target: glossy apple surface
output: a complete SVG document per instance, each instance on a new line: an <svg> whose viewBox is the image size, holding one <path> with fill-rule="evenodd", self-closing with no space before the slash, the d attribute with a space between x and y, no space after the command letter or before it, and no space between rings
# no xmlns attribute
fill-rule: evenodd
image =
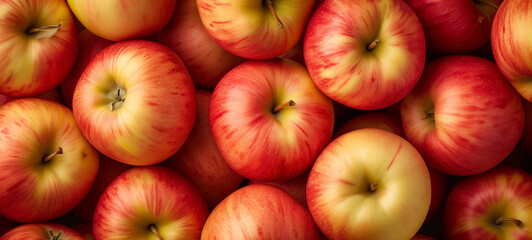
<svg viewBox="0 0 532 240"><path fill-rule="evenodd" d="M96 176L98 169L98 153L83 136L77 126L71 111L66 107L51 101L33 98L14 100L0 107L0 152L4 155L0 160L0 214L15 221L24 222L37 222L50 220L65 214L76 206L88 192Z"/></svg>
<svg viewBox="0 0 532 240"><path fill-rule="evenodd" d="M431 189L429 172L421 156L413 146L404 139L383 129L367 128L353 131L340 136L331 142L320 154L310 173L307 185L307 199L310 211L317 225L323 234L329 239L410 239L418 232L428 212L431 198Z"/></svg>
<svg viewBox="0 0 532 240"><path fill-rule="evenodd" d="M425 40L421 24L415 14L409 6L400 0L353 1L349 0L330 0L320 5L311 18L304 37L304 54L306 65L313 80L319 89L333 100L352 108L366 110L382 109L395 104L408 94L417 83L422 73L425 62Z"/></svg>
<svg viewBox="0 0 532 240"><path fill-rule="evenodd" d="M19 226L11 230L1 237L0 240L57 240L86 240L81 235L72 229L63 225L52 223L38 223L34 224L27 224Z"/></svg>
<svg viewBox="0 0 532 240"><path fill-rule="evenodd" d="M288 179L296 177L309 169L320 152L330 140L333 131L334 117L332 102L316 88L304 67L297 63L286 59L278 59L265 61L248 61L231 70L219 83L213 93L209 108L209 119L214 138L224 159L231 168L247 179L269 181ZM288 105L291 100L295 105Z"/></svg>
<svg viewBox="0 0 532 240"><path fill-rule="evenodd" d="M26 97L40 94L57 87L73 66L77 55L78 43L74 19L65 1L59 0L40 1L36 0L0 1L0 56L0 93L14 97Z"/></svg>
<svg viewBox="0 0 532 240"><path fill-rule="evenodd" d="M322 239L321 235L308 211L297 202L285 191L273 186L264 184L252 184L244 187L234 192L221 202L212 212L207 219L200 239L203 239L301 239Z"/></svg>
<svg viewBox="0 0 532 240"><path fill-rule="evenodd" d="M209 213L208 207L197 189L186 179L171 169L158 166L136 167L126 171L114 180L103 193L98 203L93 220L93 231L95 239L100 240L131 239L157 239L157 233L163 239L199 239L204 224Z"/></svg>
<svg viewBox="0 0 532 240"><path fill-rule="evenodd" d="M176 54L168 48L158 43L142 40L133 40L116 43L105 49L95 56L80 78L74 93L73 106L74 115L81 130L92 145L103 154L123 163L134 165L152 165L163 161L175 153L185 141L193 127L196 111L196 105L194 95L194 87L186 68Z"/></svg>
<svg viewBox="0 0 532 240"><path fill-rule="evenodd" d="M507 167L498 167L479 175L463 179L456 184L450 192L445 204L444 215L444 231L447 239L515 239L522 240L529 239L532 235L532 198L532 176L519 169Z"/></svg>
<svg viewBox="0 0 532 240"><path fill-rule="evenodd" d="M419 150L428 165L439 171L453 175L471 175L480 173L492 168L503 160L516 147L524 127L524 114L520 97L500 72L494 63L478 57L468 56L450 56L435 60L428 64L419 84L403 101L401 107L401 116L406 138Z"/></svg>

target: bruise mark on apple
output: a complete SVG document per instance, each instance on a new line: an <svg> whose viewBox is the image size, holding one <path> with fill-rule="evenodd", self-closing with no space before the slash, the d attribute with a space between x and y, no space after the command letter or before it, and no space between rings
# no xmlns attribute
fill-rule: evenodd
<svg viewBox="0 0 532 240"><path fill-rule="evenodd" d="M389 164L386 169L387 170L389 170L390 166L391 167L395 160L402 148L403 143L401 142L394 155L394 156Z"/></svg>

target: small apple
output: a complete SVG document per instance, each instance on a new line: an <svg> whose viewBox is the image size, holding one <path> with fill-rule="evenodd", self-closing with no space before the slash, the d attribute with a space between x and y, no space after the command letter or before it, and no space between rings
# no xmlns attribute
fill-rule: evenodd
<svg viewBox="0 0 532 240"><path fill-rule="evenodd" d="M34 224L27 224L19 226L11 230L1 237L0 240L86 240L79 233L74 230L70 228L60 224L50 223L38 223Z"/></svg>

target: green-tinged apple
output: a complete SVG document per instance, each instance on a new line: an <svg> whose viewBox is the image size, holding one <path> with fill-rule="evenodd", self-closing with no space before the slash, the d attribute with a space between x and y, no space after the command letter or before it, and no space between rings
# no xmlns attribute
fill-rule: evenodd
<svg viewBox="0 0 532 240"><path fill-rule="evenodd" d="M144 0L131 0L127 1L117 0L95 1L91 0L68 0L69 6L76 17L83 25L88 30L98 36L113 41L119 41L147 36L155 33L161 30L169 21L176 6L176 0L160 0L156 1Z"/></svg>
<svg viewBox="0 0 532 240"><path fill-rule="evenodd" d="M93 223L93 232L96 240L150 240L199 239L205 222L209 214L209 210L199 191L187 180L176 172L168 168L159 166L152 166L148 167L136 167L128 170L119 176L109 185L100 198L95 213Z"/></svg>
<svg viewBox="0 0 532 240"><path fill-rule="evenodd" d="M113 42L99 37L93 34L89 31L85 29L78 34L79 43L78 56L76 61L71 71L64 80L60 83L61 92L64 102L66 106L72 109L72 101L75 88L80 77L87 66L90 62L100 51L109 46L113 44Z"/></svg>
<svg viewBox="0 0 532 240"><path fill-rule="evenodd" d="M310 173L307 185L307 198L309 209L315 222L323 234L329 239L410 239L418 232L428 212L431 199L431 189L429 172L421 156L415 148L403 138L384 130L373 128L366 128L353 131L340 136L331 142L320 154Z"/></svg>
<svg viewBox="0 0 532 240"><path fill-rule="evenodd" d="M73 110L75 119L84 135L93 146L103 154L123 163L140 166L156 164L165 160L177 152L188 136L194 124L196 111L196 104L194 96L194 86L185 66L176 54L168 48L158 43L142 40L132 40L116 43L98 53L89 64L78 81L73 98Z"/></svg>
<svg viewBox="0 0 532 240"><path fill-rule="evenodd" d="M305 30L307 22L312 12L315 0L203 0L197 0L199 14L204 27L217 44L233 54L249 59L270 59L281 55L296 45L302 36Z"/></svg>
<svg viewBox="0 0 532 240"><path fill-rule="evenodd" d="M99 154L99 169L97 175L91 188L83 199L73 210L73 214L80 220L84 222L92 222L97 203L100 197L110 183L117 177L124 172L133 167L130 165L124 164L109 158L103 154Z"/></svg>
<svg viewBox="0 0 532 240"><path fill-rule="evenodd" d="M211 210L220 202L231 193L239 188L244 179L230 168L224 160L217 146L210 128L209 121L209 104L211 99L212 93L204 90L196 90L197 115L195 124L189 137L177 153L167 160L163 162L163 164L179 172L196 186L206 201Z"/></svg>
<svg viewBox="0 0 532 240"><path fill-rule="evenodd" d="M520 97L500 72L495 63L482 58L471 56L459 55L440 58L429 63L418 85L403 101L401 107L401 116L406 138L418 149L428 165L441 172L453 175L474 175L488 170L503 161L517 145L524 127L524 114Z"/></svg>
<svg viewBox="0 0 532 240"><path fill-rule="evenodd" d="M422 25L426 40L427 51L439 54L451 54L471 52L481 47L490 41L490 37L492 21L497 10L503 0L404 0L414 11L420 20Z"/></svg>
<svg viewBox="0 0 532 240"><path fill-rule="evenodd" d="M0 94L8 95L14 97L25 97L38 95L57 87L73 66L77 55L78 42L74 18L66 2L62 0L11 0L9 1L0 1L0 57Z"/></svg>
<svg viewBox="0 0 532 240"><path fill-rule="evenodd" d="M319 239L323 239L313 220L307 209L302 206L285 191L277 187L265 184L253 184L244 187L234 192L221 202L212 212L207 219L201 235L201 239L225 239L229 240L238 239L244 240L261 239L286 239L295 240L300 239L304 240Z"/></svg>
<svg viewBox="0 0 532 240"><path fill-rule="evenodd" d="M25 224L17 227L11 230L1 237L0 240L84 240L86 239L74 230L66 226L60 224L50 223L36 223L34 224Z"/></svg>
<svg viewBox="0 0 532 240"><path fill-rule="evenodd" d="M333 139L348 132L364 128L376 128L388 131L398 135L399 136L404 138L404 134L402 126L400 117L390 113L382 112L369 112L356 116L352 118L341 126L334 134Z"/></svg>
<svg viewBox="0 0 532 240"><path fill-rule="evenodd" d="M181 0L178 4L170 21L163 30L156 33L156 40L172 49L181 59L186 66L193 80L195 87L204 89L213 90L222 77L230 70L245 60L228 52L217 44L209 35L202 24L198 11L196 0Z"/></svg>
<svg viewBox="0 0 532 240"><path fill-rule="evenodd" d="M321 4L312 16L308 25L304 38L304 54L306 65L313 80L321 91L332 99L342 104L355 109L370 110L386 108L398 102L412 90L418 81L424 67L426 54L425 43L422 26L412 9L401 0L378 0L372 1L328 0Z"/></svg>
<svg viewBox="0 0 532 240"><path fill-rule="evenodd" d="M507 0L502 3L494 18L491 33L491 42L493 54L497 65L504 75L524 99L532 103L532 43L530 40L532 36L532 28L529 27L532 20L532 1L526 0Z"/></svg>
<svg viewBox="0 0 532 240"><path fill-rule="evenodd" d="M485 239L501 240L505 239L520 240L530 240L532 236L532 194L532 176L519 169L508 167L497 167L491 170L475 176L465 178L459 181L450 192L445 204L443 221L444 225L444 232L446 239L458 240Z"/></svg>
<svg viewBox="0 0 532 240"><path fill-rule="evenodd" d="M51 101L34 98L27 98L14 100L0 107L0 152L2 156L0 160L0 214L6 217L19 222L38 222L51 220L65 214L74 208L88 192L96 176L98 169L98 153L83 136L74 119L71 110L62 105Z"/></svg>
<svg viewBox="0 0 532 240"><path fill-rule="evenodd" d="M270 181L291 179L301 175L311 167L319 153L331 139L333 131L334 117L332 101L320 92L313 83L306 69L301 65L290 60L282 59L272 60L250 60L238 66L226 74L214 90L209 107L209 116L210 126L215 140L224 159L231 168L245 178L252 180Z"/></svg>
<svg viewBox="0 0 532 240"><path fill-rule="evenodd" d="M255 184L268 184L280 188L284 190L288 193L300 204L308 210L308 206L306 198L306 186L308 178L310 171L308 171L295 178L287 180L275 181L254 181L252 180L248 182L248 185Z"/></svg>

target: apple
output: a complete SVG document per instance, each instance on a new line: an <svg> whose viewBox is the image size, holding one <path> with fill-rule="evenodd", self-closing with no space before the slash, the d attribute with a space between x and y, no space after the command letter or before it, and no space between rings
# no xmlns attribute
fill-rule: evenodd
<svg viewBox="0 0 532 240"><path fill-rule="evenodd" d="M446 201L444 211L444 232L447 239L454 239L458 240L465 239L529 239L532 235L532 201L530 197L532 193L532 176L520 169L508 167L498 167L481 174L461 179L452 189Z"/></svg>
<svg viewBox="0 0 532 240"><path fill-rule="evenodd" d="M523 133L520 141L520 145L529 153L532 154L532 102L529 102L525 100L522 101L525 115L525 123Z"/></svg>
<svg viewBox="0 0 532 240"><path fill-rule="evenodd" d="M156 1L144 0L125 1L117 0L95 1L89 0L68 0L68 3L73 13L86 29L98 36L113 41L119 41L147 36L155 33L161 30L169 21L176 6L176 0L160 0Z"/></svg>
<svg viewBox="0 0 532 240"><path fill-rule="evenodd" d="M308 171L295 178L287 180L277 181L254 181L252 180L248 182L248 185L255 184L268 184L279 188L286 191L288 193L300 204L308 210L308 206L306 198L306 186L308 178L310 171Z"/></svg>
<svg viewBox="0 0 532 240"><path fill-rule="evenodd" d="M190 135L178 152L169 159L163 162L163 164L179 172L196 186L206 201L211 210L220 202L231 193L239 188L244 179L229 167L223 158L217 146L210 128L209 121L209 104L211 99L212 93L204 90L197 90L196 94L197 112L196 121Z"/></svg>
<svg viewBox="0 0 532 240"><path fill-rule="evenodd" d="M0 160L0 215L19 222L34 222L47 221L62 216L74 208L88 192L96 176L99 162L97 152L84 137L77 126L71 111L64 106L51 101L34 98L27 98L14 100L0 107L0 152L2 156Z"/></svg>
<svg viewBox="0 0 532 240"><path fill-rule="evenodd" d="M17 227L11 230L1 237L0 240L60 240L86 240L81 235L72 229L63 225L59 224L51 223L36 223L34 224L25 224Z"/></svg>
<svg viewBox="0 0 532 240"><path fill-rule="evenodd" d="M171 169L159 166L152 166L148 167L137 167L127 170L119 176L109 185L100 198L95 213L93 223L93 231L95 239L100 240L127 239L199 239L204 224L209 214L208 208L200 193L189 181Z"/></svg>
<svg viewBox="0 0 532 240"><path fill-rule="evenodd" d="M401 117L406 139L418 149L428 165L444 173L461 176L478 174L492 168L506 158L516 146L523 130L524 124L524 114L519 95L506 80L494 63L482 58L471 56L457 55L440 58L429 63L418 85L403 101L401 107Z"/></svg>
<svg viewBox="0 0 532 240"><path fill-rule="evenodd" d="M303 51L306 64L313 81L322 92L333 100L352 108L364 110L372 110L386 108L398 102L412 90L418 81L424 67L426 54L425 47L425 40L421 24L412 9L401 0L354 1L350 0L328 0L321 4L312 16L308 24L304 39Z"/></svg>
<svg viewBox="0 0 532 240"><path fill-rule="evenodd" d="M492 21L497 9L503 0L404 0L415 12L422 24L426 40L427 51L439 54L451 54L471 52L479 48L490 41L490 36Z"/></svg>
<svg viewBox="0 0 532 240"><path fill-rule="evenodd" d="M16 97L23 97L34 96L48 91L57 86L68 73L74 64L77 55L78 41L73 17L66 2L62 0L39 1L35 0L12 0L0 2L0 38L0 94Z"/></svg>
<svg viewBox="0 0 532 240"><path fill-rule="evenodd" d="M72 229L82 235L85 240L95 240L92 231L92 223L81 223L83 224L79 224L72 227Z"/></svg>
<svg viewBox="0 0 532 240"><path fill-rule="evenodd" d="M321 231L328 239L410 239L418 232L428 212L431 199L431 188L429 172L421 156L415 148L403 138L384 130L373 128L366 128L349 132L333 140L320 154L311 170L307 185L307 199L310 212L314 220Z"/></svg>
<svg viewBox="0 0 532 240"><path fill-rule="evenodd" d="M228 52L218 45L208 34L201 21L197 7L196 0L181 0L176 8L172 18L163 30L159 31L156 35L156 40L172 49L181 58L188 70L196 87L211 90L213 90L222 77L230 70L245 60L240 57L236 56Z"/></svg>
<svg viewBox="0 0 532 240"><path fill-rule="evenodd" d="M491 33L491 42L493 54L496 62L500 70L522 97L532 103L532 44L530 41L530 37L532 30L529 26L532 19L532 3L528 0L509 0L503 2L500 6L494 18Z"/></svg>
<svg viewBox="0 0 532 240"><path fill-rule="evenodd" d="M209 117L210 125L214 138L222 156L230 167L236 172L247 179L264 181L287 180L301 175L311 167L319 153L331 139L334 125L334 117L332 101L320 92L313 83L306 69L301 65L290 60L282 59L272 60L250 60L241 64L226 74L214 90L209 107Z"/></svg>
<svg viewBox="0 0 532 240"><path fill-rule="evenodd" d="M281 55L296 45L302 36L305 30L306 24L312 12L315 0L293 0L289 1L281 0L197 0L198 11L203 25L211 37L215 40L217 44L231 53L238 56L249 59L270 59Z"/></svg>
<svg viewBox="0 0 532 240"><path fill-rule="evenodd" d="M0 94L0 106L1 106L14 99L16 98L11 97L6 95Z"/></svg>
<svg viewBox="0 0 532 240"><path fill-rule="evenodd" d="M404 138L404 134L400 117L390 113L382 112L369 112L356 116L345 123L335 132L333 138L336 138L341 135L354 130L365 128L376 128L388 131L398 135L399 136Z"/></svg>
<svg viewBox="0 0 532 240"><path fill-rule="evenodd" d="M314 239L322 239L321 235L308 211L303 207L286 192L279 188L265 184L252 184L244 187L234 192L221 202L212 212L207 219L201 235L201 239L292 239L290 240L303 239L307 240Z"/></svg>
<svg viewBox="0 0 532 240"><path fill-rule="evenodd" d="M100 197L110 183L117 177L124 172L132 167L132 166L118 162L102 154L99 154L99 169L93 184L89 191L83 199L72 211L76 217L80 220L84 222L92 222L97 203Z"/></svg>
<svg viewBox="0 0 532 240"><path fill-rule="evenodd" d="M96 55L98 53L105 48L113 44L114 42L101 38L93 34L89 31L85 29L79 33L78 37L79 41L79 45L78 56L76 61L71 71L64 80L60 83L61 92L66 106L72 109L72 101L75 88L80 77L87 66L90 62Z"/></svg>
<svg viewBox="0 0 532 240"><path fill-rule="evenodd" d="M427 236L423 234L419 234L419 233L415 235L411 240L434 240L434 238Z"/></svg>
<svg viewBox="0 0 532 240"><path fill-rule="evenodd" d="M162 45L154 42L143 40L130 40L113 44L96 55L85 70L77 83L73 98L73 110L75 119L86 138L97 150L109 157L123 163L139 166L156 164L165 160L177 152L188 136L193 126L195 120L196 108L193 83L183 63L173 51Z"/></svg>

